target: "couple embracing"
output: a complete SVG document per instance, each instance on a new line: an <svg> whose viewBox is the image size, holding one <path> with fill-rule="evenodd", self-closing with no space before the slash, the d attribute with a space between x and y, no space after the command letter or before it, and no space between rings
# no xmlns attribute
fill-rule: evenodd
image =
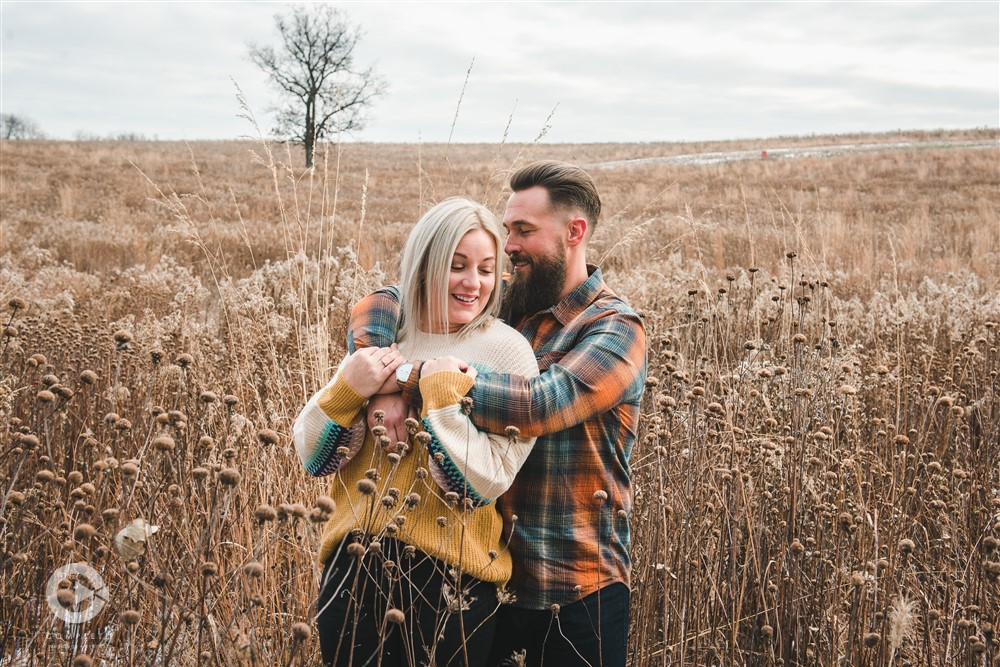
<svg viewBox="0 0 1000 667"><path fill-rule="evenodd" d="M316 613L323 659L329 665L624 665L629 619L631 487L629 457L636 438L646 371L646 339L641 318L605 285L599 269L586 263L587 246L600 216L600 199L591 177L577 166L544 160L515 171L502 223L486 208L463 198L448 199L430 209L412 229L402 255L400 285L374 292L355 306L350 326L349 354L325 387L311 398L294 424L296 450L310 475L332 475L330 495L337 504L323 534L319 557L323 567ZM505 254L512 274L500 292Z"/></svg>

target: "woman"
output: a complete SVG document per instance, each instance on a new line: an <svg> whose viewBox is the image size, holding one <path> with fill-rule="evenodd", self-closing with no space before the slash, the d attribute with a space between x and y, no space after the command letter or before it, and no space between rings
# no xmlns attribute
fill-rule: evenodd
<svg viewBox="0 0 1000 667"><path fill-rule="evenodd" d="M330 494L337 506L324 530L319 557L324 566L317 618L324 663L343 665L379 664L384 665L477 665L486 663L492 639L498 589L511 577L511 559L501 535L502 521L492 501L509 487L535 440L477 431L460 402L475 380L475 367L459 373L434 358L451 355L485 367L530 377L539 374L529 342L497 318L500 302L497 278L503 258L499 221L487 208L462 198L450 198L433 207L418 222L408 237L401 264L401 324L398 348L366 348L346 357L328 385L311 398L293 426L297 452L310 475L334 474ZM395 388L395 370L407 358L426 359L419 382L423 404L420 425L412 424L410 441L400 450L376 429L372 435L363 424L366 399L386 388Z"/></svg>

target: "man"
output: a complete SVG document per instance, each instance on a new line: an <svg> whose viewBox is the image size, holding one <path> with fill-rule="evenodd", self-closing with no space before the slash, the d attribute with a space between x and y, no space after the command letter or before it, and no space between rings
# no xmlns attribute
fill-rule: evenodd
<svg viewBox="0 0 1000 667"><path fill-rule="evenodd" d="M509 590L517 599L501 608L492 660L494 666L523 652L526 664L624 666L629 622L630 538L628 519L632 504L629 459L636 438L646 371L646 338L641 318L605 285L599 269L586 263L586 249L600 215L600 199L591 177L580 168L561 162L541 161L518 170L509 180L512 191L502 221L508 234L505 249L512 263L512 275L504 296L503 317L531 342L542 374L532 380L477 368L471 418L480 429L499 433L514 425L523 437L541 436L508 492L498 500L515 567ZM394 341L398 316L398 292L389 287L366 297L354 309L350 326L353 345L386 347ZM404 401L413 406L419 399L420 360L401 367L398 378ZM459 360L450 360L458 370L464 366Z"/></svg>

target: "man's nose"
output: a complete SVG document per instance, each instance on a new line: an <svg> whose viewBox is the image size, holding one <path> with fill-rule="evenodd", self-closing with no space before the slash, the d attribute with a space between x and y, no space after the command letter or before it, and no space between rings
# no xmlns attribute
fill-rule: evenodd
<svg viewBox="0 0 1000 667"><path fill-rule="evenodd" d="M509 255L520 250L520 246L515 240L513 235L509 235L505 241L504 252Z"/></svg>

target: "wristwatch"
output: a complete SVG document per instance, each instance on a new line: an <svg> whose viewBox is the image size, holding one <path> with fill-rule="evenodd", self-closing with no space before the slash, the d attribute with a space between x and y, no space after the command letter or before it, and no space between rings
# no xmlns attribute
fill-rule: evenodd
<svg viewBox="0 0 1000 667"><path fill-rule="evenodd" d="M396 370L396 380L398 385L405 385L408 381L413 370L414 364L410 362L403 362Z"/></svg>

